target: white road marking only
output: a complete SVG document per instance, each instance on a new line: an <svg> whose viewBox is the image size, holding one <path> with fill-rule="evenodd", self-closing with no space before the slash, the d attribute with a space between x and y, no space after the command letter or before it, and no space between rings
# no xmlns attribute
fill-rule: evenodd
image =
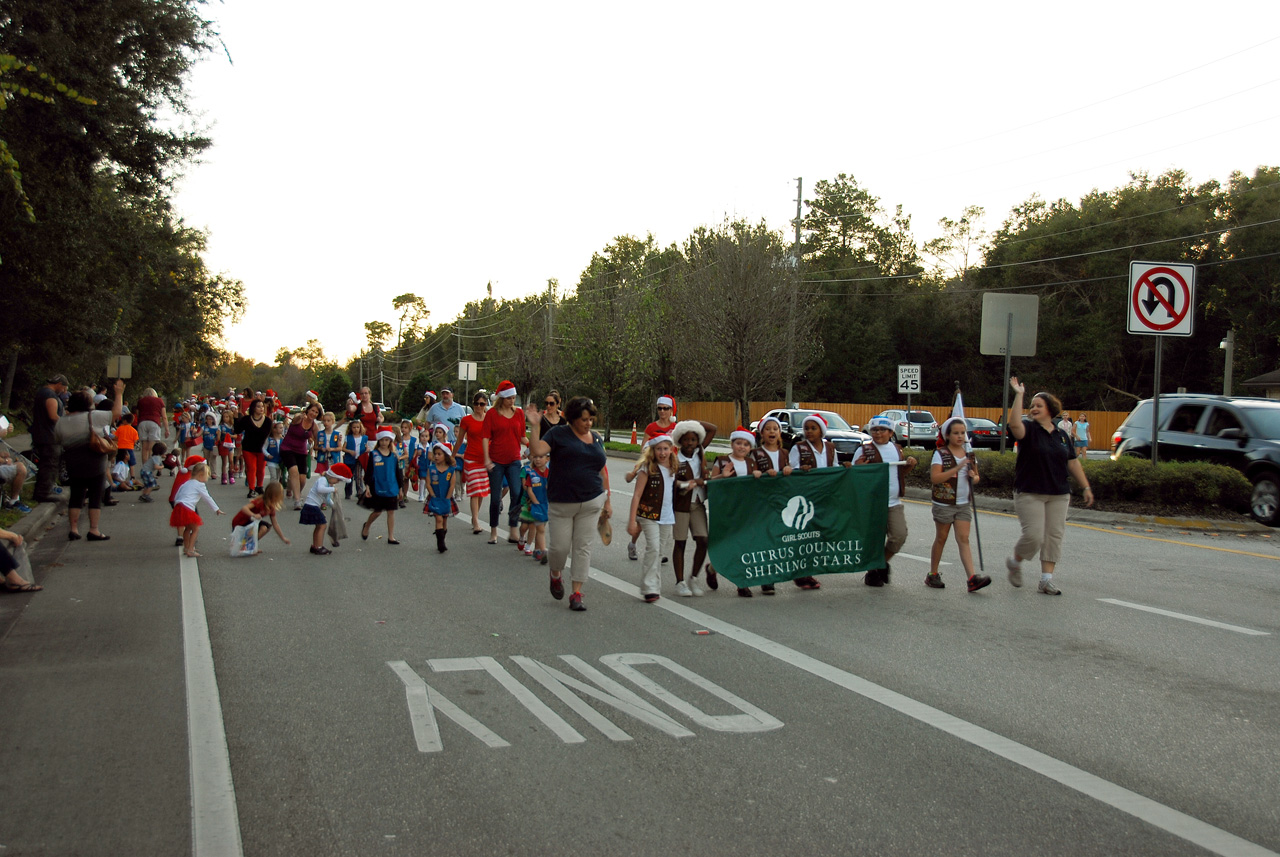
<svg viewBox="0 0 1280 857"><path fill-rule="evenodd" d="M233 782L198 567L195 558L183 556L179 548L187 700L192 817L192 845L194 857L242 857L243 849Z"/></svg>
<svg viewBox="0 0 1280 857"><path fill-rule="evenodd" d="M1130 602L1109 598L1098 598L1102 602L1182 620L1252 636L1268 636L1272 633L1223 623L1203 618Z"/></svg>
<svg viewBox="0 0 1280 857"><path fill-rule="evenodd" d="M828 664L796 650L664 597L654 605L687 620L837 685L1008 760L1223 857L1280 857L1277 853L1012 740ZM589 576L614 589L638 599L640 595L638 587L592 567Z"/></svg>

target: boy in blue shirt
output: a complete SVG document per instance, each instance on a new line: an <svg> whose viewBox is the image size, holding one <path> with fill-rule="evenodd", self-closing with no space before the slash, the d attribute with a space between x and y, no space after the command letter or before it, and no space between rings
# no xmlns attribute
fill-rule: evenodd
<svg viewBox="0 0 1280 857"><path fill-rule="evenodd" d="M548 465L550 449L546 443L540 440L531 444L529 461L523 468L522 479L526 506L521 511L521 521L527 525L533 536L532 544L527 543L522 546L525 555L532 555L535 560L543 564L548 563L545 542L549 510L547 491Z"/></svg>

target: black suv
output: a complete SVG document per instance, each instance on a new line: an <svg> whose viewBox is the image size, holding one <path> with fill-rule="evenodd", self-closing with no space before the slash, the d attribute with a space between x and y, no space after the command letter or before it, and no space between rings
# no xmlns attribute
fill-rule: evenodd
<svg viewBox="0 0 1280 857"><path fill-rule="evenodd" d="M1204 461L1231 466L1243 472L1253 485L1251 511L1254 518L1267 525L1280 525L1280 400L1195 394L1178 394L1160 396L1159 460L1164 461ZM1112 459L1125 455L1151 458L1152 400L1142 400L1112 436Z"/></svg>
<svg viewBox="0 0 1280 857"><path fill-rule="evenodd" d="M858 448L871 439L869 435L858 430L857 426L850 426L844 419L834 412L799 409L776 409L768 412L765 417L772 416L778 418L782 426L782 439L784 448L789 451L797 440L803 439L803 419L814 413L820 414L828 423L826 438L832 442L836 449L838 457L841 462L851 461Z"/></svg>

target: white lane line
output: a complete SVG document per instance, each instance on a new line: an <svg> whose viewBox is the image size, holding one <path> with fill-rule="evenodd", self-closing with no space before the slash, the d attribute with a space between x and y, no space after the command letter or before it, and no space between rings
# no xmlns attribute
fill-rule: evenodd
<svg viewBox="0 0 1280 857"><path fill-rule="evenodd" d="M1280 857L1277 853L1007 738L823 662L803 653L664 597L655 605L700 627L711 630L917 720L994 754L1224 857ZM592 567L590 576L608 586L638 599L640 595L638 587Z"/></svg>
<svg viewBox="0 0 1280 857"><path fill-rule="evenodd" d="M928 563L931 561L929 557L918 556L900 552L894 555L894 559L901 557ZM939 566L948 566L953 564L948 561L940 561Z"/></svg>
<svg viewBox="0 0 1280 857"><path fill-rule="evenodd" d="M1098 598L1099 601L1168 617L1253 636L1268 636L1272 633L1228 624L1198 617L1111 598Z"/></svg>
<svg viewBox="0 0 1280 857"><path fill-rule="evenodd" d="M192 817L192 845L194 857L242 857L243 849L233 782L197 561L182 555L179 548L188 719Z"/></svg>

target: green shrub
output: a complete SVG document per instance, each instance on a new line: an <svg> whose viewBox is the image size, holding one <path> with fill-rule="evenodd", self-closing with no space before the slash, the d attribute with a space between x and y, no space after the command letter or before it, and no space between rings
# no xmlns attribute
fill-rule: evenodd
<svg viewBox="0 0 1280 857"><path fill-rule="evenodd" d="M1086 461L1082 464L1095 495L1119 501L1139 502L1155 500L1152 479L1152 466L1148 460L1126 456L1118 460Z"/></svg>

